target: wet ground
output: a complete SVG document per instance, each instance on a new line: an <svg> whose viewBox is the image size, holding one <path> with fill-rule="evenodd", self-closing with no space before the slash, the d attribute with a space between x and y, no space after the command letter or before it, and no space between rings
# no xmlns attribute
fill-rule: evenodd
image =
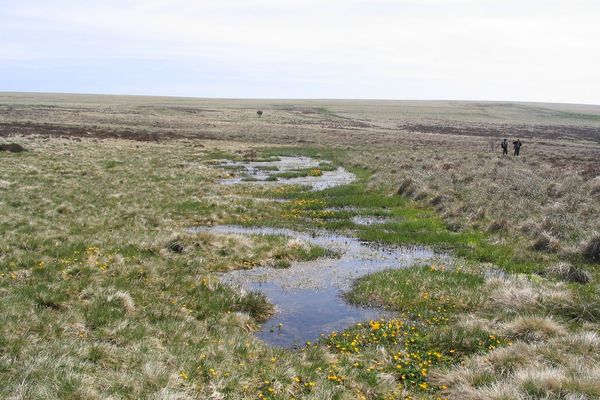
<svg viewBox="0 0 600 400"><path fill-rule="evenodd" d="M224 234L235 234L282 235L299 239L304 242L330 249L340 254L339 259L323 259L307 262L294 262L290 268L282 269L260 267L249 270L239 270L228 272L222 276L222 281L252 291L261 291L277 309L275 315L265 323L257 334L263 340L273 345L285 347L303 346L307 341L315 341L323 334L341 330L362 321L390 316L381 310L354 306L344 302L343 294L350 289L353 281L362 276L387 269L403 268L436 257L431 250L421 247L385 247L361 241L355 238L327 233L306 234L284 229L262 228L248 228L233 226L217 226L210 228L198 228L193 231L207 231Z"/></svg>
<svg viewBox="0 0 600 400"><path fill-rule="evenodd" d="M277 177L274 181L272 176L282 173L292 173L307 169L319 169L324 162L307 157L282 157L269 161L240 161L222 160L220 166L229 170L236 176L221 180L221 184L266 184L274 186L281 185L295 185L310 186L312 190L320 190L350 183L356 179L356 176L342 167L338 167L333 171L323 170L319 176L290 177L292 178Z"/></svg>
<svg viewBox="0 0 600 400"><path fill-rule="evenodd" d="M352 217L351 221L355 224L360 225L367 225L365 226L383 224L391 221L391 218L386 217L372 216L366 216L359 215Z"/></svg>

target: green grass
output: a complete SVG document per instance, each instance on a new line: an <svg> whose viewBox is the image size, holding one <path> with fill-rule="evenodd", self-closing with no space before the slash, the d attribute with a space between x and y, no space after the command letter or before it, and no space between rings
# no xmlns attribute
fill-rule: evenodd
<svg viewBox="0 0 600 400"><path fill-rule="evenodd" d="M288 179L304 177L311 176L319 176L322 174L320 169L316 168L307 168L303 169L276 173L270 175L270 178L277 178Z"/></svg>
<svg viewBox="0 0 600 400"><path fill-rule="evenodd" d="M239 161L242 159L241 158L228 151L226 151L219 149L210 149L212 150L204 151L202 156L204 160L219 160L226 159L234 161Z"/></svg>
<svg viewBox="0 0 600 400"><path fill-rule="evenodd" d="M352 290L348 293L347 298L355 304L377 306L409 315L427 317L432 315L464 312L473 310L480 304L476 292L483 283L482 277L476 274L458 270L448 270L442 265L432 265L425 267L413 267L397 270L388 270L361 278L356 282Z"/></svg>
<svg viewBox="0 0 600 400"><path fill-rule="evenodd" d="M258 170L265 171L278 171L279 169L279 167L275 166L256 166L257 171Z"/></svg>

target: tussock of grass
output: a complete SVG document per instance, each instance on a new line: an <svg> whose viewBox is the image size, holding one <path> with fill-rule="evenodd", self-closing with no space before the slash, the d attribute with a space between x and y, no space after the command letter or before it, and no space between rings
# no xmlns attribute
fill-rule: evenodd
<svg viewBox="0 0 600 400"><path fill-rule="evenodd" d="M590 190L590 195L591 195L595 197L600 197L600 177L596 177L589 182L591 187Z"/></svg>
<svg viewBox="0 0 600 400"><path fill-rule="evenodd" d="M487 230L488 232L493 233L497 232L504 231L507 229L508 225L507 221L504 219L498 219L493 221L488 225Z"/></svg>
<svg viewBox="0 0 600 400"><path fill-rule="evenodd" d="M576 283L585 284L589 283L591 281L592 277L590 273L580 268L576 267L569 263L565 262L559 262L559 263L552 265L548 267L543 271L543 275L568 282L572 282Z"/></svg>
<svg viewBox="0 0 600 400"><path fill-rule="evenodd" d="M557 315L564 315L560 310L561 306L566 310L576 306L577 303L573 294L568 288L559 283L557 284L549 282L541 283L536 283L532 281L526 276L493 277L488 279L486 283L485 288L487 294L486 307L491 310L497 309L509 314L517 314L523 312L539 312L552 311Z"/></svg>
<svg viewBox="0 0 600 400"><path fill-rule="evenodd" d="M152 248L164 257L174 258L189 261L200 261L204 264L210 265L210 269L214 271L223 271L233 269L245 269L260 265L264 266L273 265L281 266L286 262L288 266L291 261L307 261L332 255L327 249L305 243L299 240L291 239L275 235L223 235L206 232L199 232L194 234L179 234L175 237L168 240L165 244L159 243L152 244Z"/></svg>
<svg viewBox="0 0 600 400"><path fill-rule="evenodd" d="M597 294L597 288L578 288L566 299L562 300L559 298L549 304L549 308L554 314L559 315L573 322L577 322L581 323L586 322L598 323L600 320L600 300Z"/></svg>
<svg viewBox="0 0 600 400"><path fill-rule="evenodd" d="M513 339L517 339L527 342L538 341L542 341L555 336L564 336L566 332L565 328L551 318L531 316L520 316L503 326L503 331L505 335Z"/></svg>
<svg viewBox="0 0 600 400"><path fill-rule="evenodd" d="M597 234L593 237L584 245L583 252L584 257L588 260L592 262L600 263L600 235Z"/></svg>
<svg viewBox="0 0 600 400"><path fill-rule="evenodd" d="M554 238L547 232L542 232L533 242L531 246L534 250L550 252L555 252L559 251L560 247L559 241Z"/></svg>
<svg viewBox="0 0 600 400"><path fill-rule="evenodd" d="M533 287L527 279L523 278L519 279L505 278L495 278L487 280L486 287L489 293L488 300L488 307L493 308L498 308L506 312L516 313L522 311L531 311L537 309L540 305L540 291Z"/></svg>
<svg viewBox="0 0 600 400"><path fill-rule="evenodd" d="M400 183L397 192L397 194L402 195L409 196L413 194L415 189L414 188L414 183L412 179L410 178L404 178Z"/></svg>

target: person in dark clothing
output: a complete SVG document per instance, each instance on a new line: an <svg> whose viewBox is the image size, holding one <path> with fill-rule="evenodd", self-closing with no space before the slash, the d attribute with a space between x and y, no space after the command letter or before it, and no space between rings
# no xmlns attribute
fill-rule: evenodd
<svg viewBox="0 0 600 400"><path fill-rule="evenodd" d="M507 139L504 139L501 143L502 153L503 155L507 155L508 153L508 144Z"/></svg>
<svg viewBox="0 0 600 400"><path fill-rule="evenodd" d="M513 142L514 152L514 156L519 156L520 152L520 147L521 149L522 144L519 139L518 140Z"/></svg>

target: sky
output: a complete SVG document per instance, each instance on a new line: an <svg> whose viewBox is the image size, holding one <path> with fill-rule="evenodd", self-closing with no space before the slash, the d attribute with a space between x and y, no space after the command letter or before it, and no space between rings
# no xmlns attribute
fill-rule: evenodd
<svg viewBox="0 0 600 400"><path fill-rule="evenodd" d="M308 98L509 100L600 104L600 0L194 0L95 0L0 0L0 91L92 93L235 98Z"/></svg>

